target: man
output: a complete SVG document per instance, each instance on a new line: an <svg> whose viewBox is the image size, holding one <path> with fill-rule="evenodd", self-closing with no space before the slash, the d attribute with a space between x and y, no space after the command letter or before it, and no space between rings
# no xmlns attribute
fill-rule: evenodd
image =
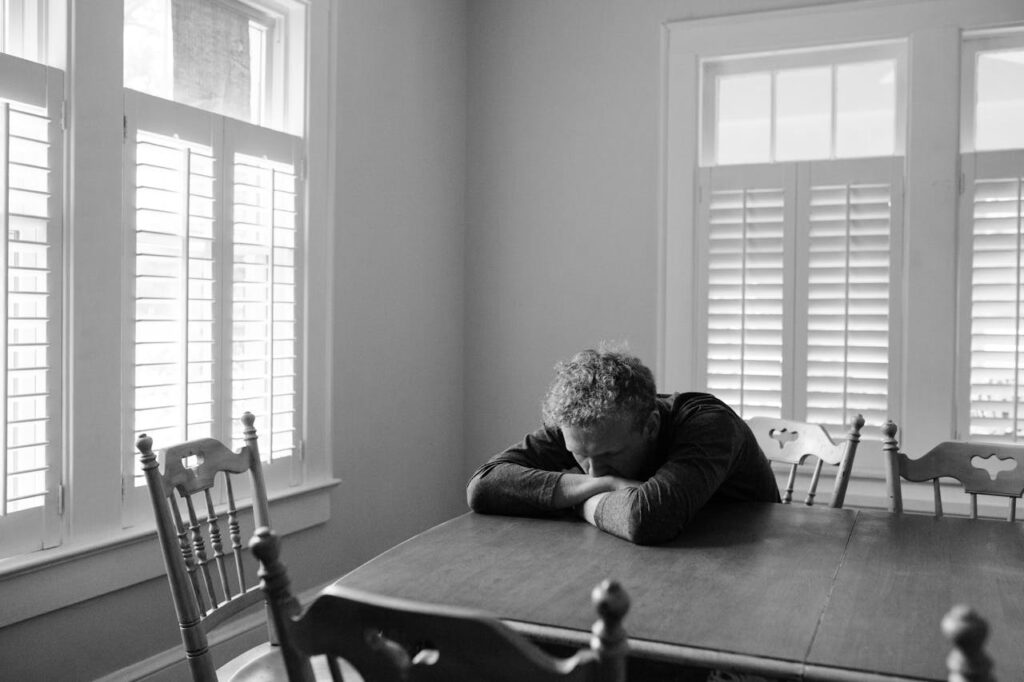
<svg viewBox="0 0 1024 682"><path fill-rule="evenodd" d="M554 515L570 509L603 531L639 544L654 544L673 539L704 504L711 500L781 501L771 468L746 423L720 400L706 393L657 394L652 373L640 360L624 352L602 350L585 350L556 367L556 375L543 404L544 427L525 437L524 441L491 458L474 473L467 487L468 504L475 512L535 516Z"/></svg>

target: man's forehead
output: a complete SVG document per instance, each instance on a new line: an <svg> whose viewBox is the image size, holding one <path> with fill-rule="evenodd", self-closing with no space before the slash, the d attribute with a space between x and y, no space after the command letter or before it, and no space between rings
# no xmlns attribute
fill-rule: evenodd
<svg viewBox="0 0 1024 682"><path fill-rule="evenodd" d="M596 423L584 426L563 426L562 431L566 440L586 444L591 444L614 441L627 437L635 431L632 419L620 417L606 419Z"/></svg>

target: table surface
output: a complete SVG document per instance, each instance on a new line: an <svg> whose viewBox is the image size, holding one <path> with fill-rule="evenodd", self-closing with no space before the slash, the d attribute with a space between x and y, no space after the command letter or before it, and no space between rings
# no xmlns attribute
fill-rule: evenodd
<svg viewBox="0 0 1024 682"><path fill-rule="evenodd" d="M625 621L633 652L642 656L815 679L866 679L858 670L905 678L945 680L948 644L938 627L943 615L955 602L973 605L991 624L988 648L1000 680L1024 679L1024 526L1016 523L812 508L796 505L738 503L705 508L674 542L653 547L635 546L573 519L550 520L466 514L432 528L383 553L340 579L339 584L398 597L486 610L533 635L568 642L585 642L595 615L588 597L593 586L607 577L619 580L628 592L632 605Z"/></svg>

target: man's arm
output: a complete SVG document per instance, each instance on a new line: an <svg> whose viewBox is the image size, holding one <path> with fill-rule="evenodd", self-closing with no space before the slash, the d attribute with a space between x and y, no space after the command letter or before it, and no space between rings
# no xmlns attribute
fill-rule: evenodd
<svg viewBox="0 0 1024 682"><path fill-rule="evenodd" d="M655 474L641 485L598 496L584 504L583 515L600 529L627 540L640 544L654 544L667 541L678 535L689 520L714 494L731 473L748 444L740 422L727 413L711 410L689 417L673 436L667 460Z"/></svg>
<svg viewBox="0 0 1024 682"><path fill-rule="evenodd" d="M473 512L536 516L556 514L559 510L573 506L560 497L556 500L556 490L572 496L572 489L562 489L572 482L561 483L564 471L575 466L575 461L566 449L560 431L553 428L545 428L528 435L524 440L492 458L476 470L467 486L467 501Z"/></svg>
<svg viewBox="0 0 1024 682"><path fill-rule="evenodd" d="M467 486L467 500L471 509L475 512L518 515L546 515L577 506L599 494L639 485L638 482L611 476L593 477L582 473L575 460L565 447L560 431L556 429L543 429L526 437L524 441L493 457L473 474Z"/></svg>

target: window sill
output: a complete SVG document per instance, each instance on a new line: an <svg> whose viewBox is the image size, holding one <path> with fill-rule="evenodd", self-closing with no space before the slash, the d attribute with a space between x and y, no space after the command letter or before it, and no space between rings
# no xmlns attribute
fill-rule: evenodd
<svg viewBox="0 0 1024 682"><path fill-rule="evenodd" d="M0 562L0 592L5 609L0 610L0 628L163 575L165 570L154 527L134 529L110 541L45 550ZM340 482L336 479L326 479L270 495L271 515L277 533L285 535L324 523L330 518L330 489ZM60 585L62 589L54 590L53 585Z"/></svg>

